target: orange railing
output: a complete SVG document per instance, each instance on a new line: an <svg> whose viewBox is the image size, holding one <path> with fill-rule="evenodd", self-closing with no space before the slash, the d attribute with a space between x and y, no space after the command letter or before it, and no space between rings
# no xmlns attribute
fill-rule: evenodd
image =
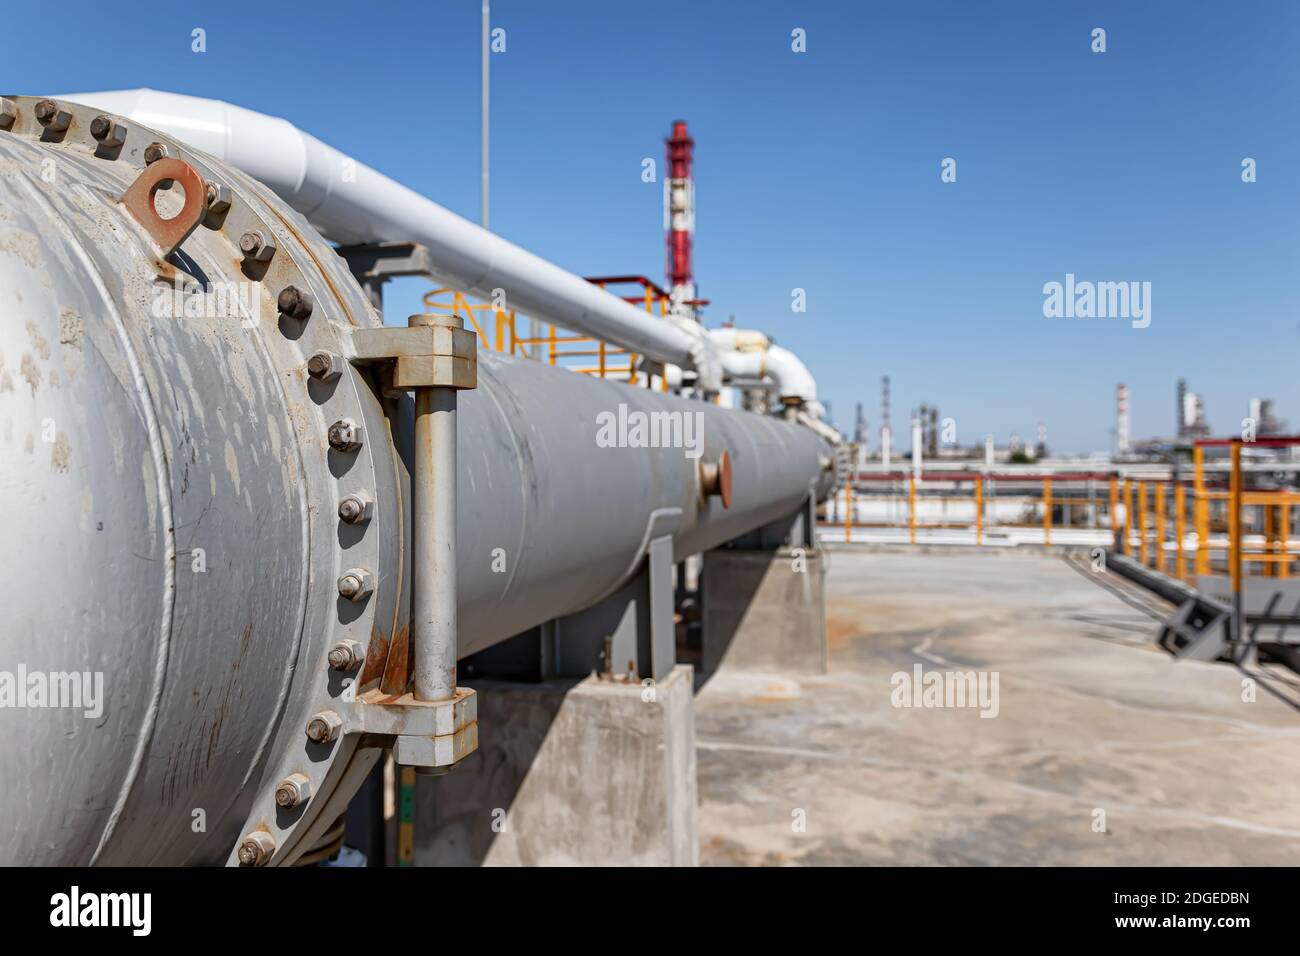
<svg viewBox="0 0 1300 956"><path fill-rule="evenodd" d="M1158 473L1153 475L1102 473L1001 474L985 471L927 471L919 484L909 472L858 472L831 506L839 513L834 524L850 542L855 528L908 528L908 541L916 543L918 529L970 529L976 544L985 545L988 527L1041 528L1043 544L1052 545L1054 531L1065 527L1108 528L1119 551L1147 566L1188 582L1200 575L1227 574L1237 588L1245 575L1291 578L1300 553L1293 545L1293 506L1300 506L1300 492L1286 489L1249 487L1242 461L1243 448L1300 445L1300 438L1272 437L1252 441L1207 439L1194 443L1191 480ZM992 501L1023 506L1021 519L989 521L988 506ZM920 515L921 505L946 512L948 503L958 503L964 511L961 520L927 520ZM1205 450L1217 445L1229 451L1228 467L1208 475ZM864 500L885 504L890 520L866 521L857 517ZM1082 508L1084 524L1069 520L1072 508ZM829 521L828 505L822 508L823 519ZM898 514L905 501L906 516Z"/></svg>
<svg viewBox="0 0 1300 956"><path fill-rule="evenodd" d="M593 337L573 334L551 323L544 323L542 334L534 336L521 334L521 322L529 322L506 304L472 299L461 292L450 288L433 289L423 296L426 311L460 315L466 319L479 337L480 347L509 355L537 359L575 372L606 378L617 378L631 385L659 386L664 392L668 390L666 377L641 372L636 353ZM647 312L661 316L667 314L669 295L648 279L638 276L616 276L588 279L602 288L633 284L642 287L636 295L620 295L624 300L644 307Z"/></svg>
<svg viewBox="0 0 1300 956"><path fill-rule="evenodd" d="M1186 581L1196 576L1224 573L1236 580L1257 565L1264 576L1285 578L1291 576L1293 562L1300 558L1291 548L1292 520L1291 505L1300 503L1300 493L1283 489L1247 489L1241 458L1243 446L1292 443L1286 439L1261 439L1257 444L1228 439L1198 441L1193 448L1193 474L1192 481L1124 479L1124 497L1135 520L1125 523L1120 540L1120 550L1152 568ZM1226 483L1210 484L1205 470L1205 448L1218 445L1228 447L1230 458Z"/></svg>
<svg viewBox="0 0 1300 956"><path fill-rule="evenodd" d="M985 544L986 528L993 525L1004 528L1041 528L1045 545L1052 543L1053 530L1064 527L1117 528L1119 480L1109 473L1007 474L1003 473L936 471L923 473L920 483L908 472L883 473L866 471L844 485L842 499L836 502L836 512L843 510L834 526L844 528L844 541L851 541L853 529L907 527L909 542L916 543L918 529L970 529L977 545ZM858 519L856 504L869 501L886 505L886 510L897 512L896 506L906 501L906 517L874 522ZM970 520L928 520L921 515L922 507L936 505L945 512L951 503L972 512ZM1021 506L1026 514L1023 520L989 520L990 505ZM822 520L827 520L828 508L822 507ZM1083 516L1083 525L1072 519Z"/></svg>

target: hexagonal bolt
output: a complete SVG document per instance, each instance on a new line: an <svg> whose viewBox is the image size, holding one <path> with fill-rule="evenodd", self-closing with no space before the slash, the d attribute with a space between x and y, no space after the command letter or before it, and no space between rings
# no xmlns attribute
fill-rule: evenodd
<svg viewBox="0 0 1300 956"><path fill-rule="evenodd" d="M164 158L177 158L175 149L163 143L155 142L149 145L144 151L143 156L146 165L150 165Z"/></svg>
<svg viewBox="0 0 1300 956"><path fill-rule="evenodd" d="M328 441L330 446L338 452L354 452L362 447L364 438L363 433L363 428L351 419L341 419L330 425L328 433Z"/></svg>
<svg viewBox="0 0 1300 956"><path fill-rule="evenodd" d="M61 108L55 101L46 99L36 102L34 109L34 114L38 122L47 130L51 132L61 132L66 131L70 124L72 116L70 112Z"/></svg>
<svg viewBox="0 0 1300 956"><path fill-rule="evenodd" d="M365 600L373 591L373 576L368 570L360 568L351 568L341 575L337 583L338 593L344 598L355 603Z"/></svg>
<svg viewBox="0 0 1300 956"><path fill-rule="evenodd" d="M281 313L299 320L306 320L312 313L314 306L313 296L309 293L291 285L284 288L277 297L277 307Z"/></svg>
<svg viewBox="0 0 1300 956"><path fill-rule="evenodd" d="M335 711L327 710L318 713L311 718L307 724L305 730L307 737L315 743L329 743L336 739L343 724L342 718Z"/></svg>
<svg viewBox="0 0 1300 956"><path fill-rule="evenodd" d="M93 119L90 126L90 134L103 148L119 148L124 144L128 129L123 125L114 121L110 116L101 114Z"/></svg>
<svg viewBox="0 0 1300 956"><path fill-rule="evenodd" d="M16 121L17 115L17 104L12 100L5 98L0 98L0 129L10 129Z"/></svg>
<svg viewBox="0 0 1300 956"><path fill-rule="evenodd" d="M239 241L239 247L243 255L249 260L261 262L270 261L276 250L275 242L259 230L251 230L242 234Z"/></svg>
<svg viewBox="0 0 1300 956"><path fill-rule="evenodd" d="M276 843L274 839L267 831L259 830L247 834L242 840L238 849L239 865L253 867L266 865L276 850Z"/></svg>
<svg viewBox="0 0 1300 956"><path fill-rule="evenodd" d="M321 381L332 381L341 375L344 363L338 355L328 351L318 351L311 356L307 363L307 371L311 377Z"/></svg>
<svg viewBox="0 0 1300 956"><path fill-rule="evenodd" d="M341 500L338 507L338 517L347 524L358 524L370 521L373 511L373 499L363 493L354 493L348 495Z"/></svg>
<svg viewBox="0 0 1300 956"><path fill-rule="evenodd" d="M275 801L278 806L286 808L292 808L297 807L309 800L311 795L311 781L307 776L301 773L293 773L280 782L275 792Z"/></svg>
<svg viewBox="0 0 1300 956"><path fill-rule="evenodd" d="M352 640L341 640L330 649L328 656L329 665L332 669L340 671L350 671L360 666L364 659L364 649L359 642Z"/></svg>
<svg viewBox="0 0 1300 956"><path fill-rule="evenodd" d="M205 189L205 200L208 212L219 215L226 213L231 206L232 194L229 187L215 182L208 182Z"/></svg>

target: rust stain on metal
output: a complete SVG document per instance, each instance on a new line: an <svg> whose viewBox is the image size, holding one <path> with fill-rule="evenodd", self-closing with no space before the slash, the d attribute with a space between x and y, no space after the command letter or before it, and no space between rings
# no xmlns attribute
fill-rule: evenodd
<svg viewBox="0 0 1300 956"><path fill-rule="evenodd" d="M368 646L365 655L362 670L358 678L358 685L363 688L381 678L384 672L390 640L388 636L377 626L373 626Z"/></svg>
<svg viewBox="0 0 1300 956"><path fill-rule="evenodd" d="M399 695L405 693L411 678L409 626L404 626L394 636L389 648L383 676L380 683L380 689L386 694L394 694Z"/></svg>

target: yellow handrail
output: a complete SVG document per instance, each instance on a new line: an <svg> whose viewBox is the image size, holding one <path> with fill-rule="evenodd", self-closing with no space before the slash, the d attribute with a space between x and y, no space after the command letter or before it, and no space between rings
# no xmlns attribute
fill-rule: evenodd
<svg viewBox="0 0 1300 956"><path fill-rule="evenodd" d="M516 311L496 301L474 301L460 291L445 287L429 290L422 298L425 309L431 312L463 315L478 336L480 347L502 353L533 358L541 354L549 364L605 378L611 375L626 376L626 383L635 386L644 378L646 387L653 387L653 375L643 375L638 367L637 354L592 336L569 333L549 322L543 336L521 336L518 332ZM667 315L668 296L658 294L657 288L647 284L641 301L649 314ZM628 364L615 366L609 364L608 356L628 356ZM572 359L598 357L597 365L573 365ZM669 391L667 377L660 372L660 388L665 392ZM491 313L495 324L486 328L486 313ZM590 344L589 350L575 347ZM604 288L605 282L596 283Z"/></svg>

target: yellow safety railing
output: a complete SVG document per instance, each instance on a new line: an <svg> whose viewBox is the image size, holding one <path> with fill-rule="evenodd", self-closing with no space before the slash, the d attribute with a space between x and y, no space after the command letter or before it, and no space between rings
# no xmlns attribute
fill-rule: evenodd
<svg viewBox="0 0 1300 956"><path fill-rule="evenodd" d="M473 299L461 292L450 288L438 288L423 295L424 308L429 312L462 315L478 336L481 348L514 356L536 359L580 373L604 378L615 376L631 385L652 386L652 377L638 370L638 354L590 336L572 334L551 323L544 323L545 334L534 337L520 334L519 322L528 320L513 309L492 302ZM630 302L634 298L651 314L666 315L669 301L668 295L648 280L633 278L595 281L603 289L608 282L637 281L645 286L643 295L622 298ZM668 391L667 379L660 374L657 381L661 390Z"/></svg>
<svg viewBox="0 0 1300 956"><path fill-rule="evenodd" d="M1292 575L1292 566L1300 554L1291 549L1292 505L1300 504L1300 493L1283 489L1246 490L1241 460L1242 441L1218 441L1211 443L1231 446L1227 489L1213 488L1206 481L1204 445L1198 444L1193 449L1193 481L1155 480L1123 480L1127 519L1120 538L1121 552L1131 555L1135 545L1139 562L1183 580L1215 573L1227 573L1236 584L1256 566L1264 576L1286 578Z"/></svg>
<svg viewBox="0 0 1300 956"><path fill-rule="evenodd" d="M907 541L916 543L919 529L970 529L977 545L987 544L987 527L1041 528L1043 544L1051 546L1055 529L1080 526L1062 512L1080 505L1084 510L1086 528L1109 528L1121 553L1183 581L1217 573L1229 575L1238 592L1243 578L1252 574L1278 578L1291 578L1300 553L1293 545L1293 505L1300 509L1300 492L1284 489L1251 489L1247 484L1242 464L1243 441L1206 439L1193 447L1193 471L1191 481L1159 476L1147 477L1069 473L1036 476L979 472L927 472L919 483L910 472L860 473L832 506L843 511L834 527L842 527L845 542L851 541L855 529L907 528ZM1213 485L1207 480L1205 446L1222 445L1231 451L1226 483ZM990 502L1026 506L1020 520L989 520ZM973 507L973 516L961 520L933 519L933 504L945 513L950 502ZM881 505L888 520L863 520L858 515L868 501ZM1258 442L1269 445L1300 444L1300 439L1272 438ZM1086 481L1088 496L1078 496L1077 487ZM997 494L999 484L1012 486L1010 493ZM919 513L924 505L932 506L928 520ZM1074 494L1060 494L1074 487Z"/></svg>
<svg viewBox="0 0 1300 956"><path fill-rule="evenodd" d="M864 488L881 480L888 485L888 490L877 493L862 490L849 483L844 485L843 498L834 507L844 509L837 526L843 525L844 541L851 541L854 528L876 528L907 527L909 543L916 543L918 529L972 529L977 546L985 544L986 527L996 523L999 527L1041 528L1045 544L1051 545L1054 528L1063 527L1056 521L1056 511L1078 507L1093 520L1089 527L1117 528L1119 501L1119 479L1105 475L1004 475L981 473L952 474L938 471L919 482L909 473L872 476L871 482L859 482ZM943 507L950 503L973 506L973 520L921 520L920 509L925 504L938 504ZM1042 511L1035 521L1006 520L990 521L987 511L990 504L1023 504ZM904 500L906 504L906 518L890 521L867 521L857 518L858 506L865 502L883 503L891 511ZM1058 487L1088 484L1089 495L1058 495ZM1036 491L996 494L999 484L1016 486L1037 485ZM943 484L957 485L956 492L950 493L926 489ZM822 519L827 520L828 507L824 504L819 511Z"/></svg>

